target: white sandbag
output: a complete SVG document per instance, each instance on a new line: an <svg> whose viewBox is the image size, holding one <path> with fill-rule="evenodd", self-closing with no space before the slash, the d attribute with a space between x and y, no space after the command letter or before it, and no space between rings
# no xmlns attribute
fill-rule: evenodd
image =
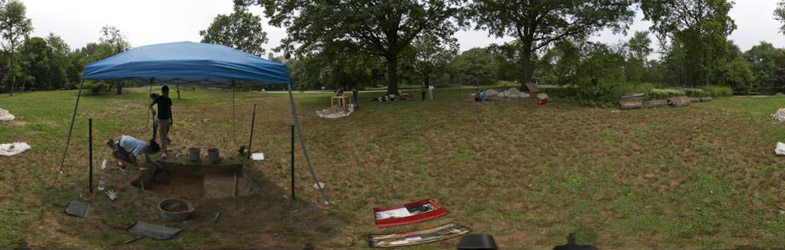
<svg viewBox="0 0 785 250"><path fill-rule="evenodd" d="M496 96L500 98L504 98L507 97L505 92L499 92Z"/></svg>
<svg viewBox="0 0 785 250"><path fill-rule="evenodd" d="M15 119L15 116L11 114L10 114L8 110L0 109L0 121L10 121Z"/></svg>
<svg viewBox="0 0 785 250"><path fill-rule="evenodd" d="M506 91L507 93L507 95L512 96L516 96L516 97L520 95L521 91L516 88L512 87L514 88L511 88Z"/></svg>
<svg viewBox="0 0 785 250"><path fill-rule="evenodd" d="M776 113L772 115L774 118L776 120L780 122L785 122L785 108L781 109L779 109Z"/></svg>
<svg viewBox="0 0 785 250"><path fill-rule="evenodd" d="M529 98L530 96L530 94L523 92L522 91L519 95L520 98Z"/></svg>
<svg viewBox="0 0 785 250"><path fill-rule="evenodd" d="M545 93L539 93L541 94L537 94L537 98L541 100L547 99L550 97Z"/></svg>
<svg viewBox="0 0 785 250"><path fill-rule="evenodd" d="M486 91L488 96L490 97L495 96L496 96L500 93L498 91L491 89Z"/></svg>
<svg viewBox="0 0 785 250"><path fill-rule="evenodd" d="M15 143L0 144L0 156L11 156L19 154L27 150L31 149L31 146L29 144L22 142L13 142Z"/></svg>
<svg viewBox="0 0 785 250"><path fill-rule="evenodd" d="M775 154L778 155L782 156L785 155L785 143L779 142L778 141L775 150Z"/></svg>

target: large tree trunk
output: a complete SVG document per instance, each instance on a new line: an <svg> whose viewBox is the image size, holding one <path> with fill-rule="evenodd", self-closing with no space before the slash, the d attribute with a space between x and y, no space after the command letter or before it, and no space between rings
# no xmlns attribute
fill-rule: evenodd
<svg viewBox="0 0 785 250"><path fill-rule="evenodd" d="M397 95L399 94L398 89L398 74L397 55L393 56L391 56L387 57L388 63L388 89L387 93L389 94L393 94Z"/></svg>
<svg viewBox="0 0 785 250"><path fill-rule="evenodd" d="M12 75L11 76L11 80L10 85L11 83L11 89L10 96L13 96L14 88L15 76L14 67L13 69L14 57L14 44L12 40L11 45L11 61L10 65L9 70Z"/></svg>
<svg viewBox="0 0 785 250"><path fill-rule="evenodd" d="M123 88L124 82L118 82L117 87L116 95L117 93L117 95L121 95L122 94L122 90Z"/></svg>
<svg viewBox="0 0 785 250"><path fill-rule="evenodd" d="M525 84L531 82L532 72L533 67L531 59L532 41L527 39L522 39L523 41L522 62L523 60L523 75L520 88L523 91L528 91L528 89Z"/></svg>

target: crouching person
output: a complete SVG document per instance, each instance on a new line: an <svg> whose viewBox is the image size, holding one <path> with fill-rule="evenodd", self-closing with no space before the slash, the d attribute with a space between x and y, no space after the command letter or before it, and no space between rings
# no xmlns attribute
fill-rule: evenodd
<svg viewBox="0 0 785 250"><path fill-rule="evenodd" d="M144 155L146 162L158 165L158 163L151 159L150 155L160 152L160 146L151 139L149 143L130 136L123 135L116 143L113 139L108 140L106 145L114 150L113 155L116 158L131 164L137 165L137 156Z"/></svg>

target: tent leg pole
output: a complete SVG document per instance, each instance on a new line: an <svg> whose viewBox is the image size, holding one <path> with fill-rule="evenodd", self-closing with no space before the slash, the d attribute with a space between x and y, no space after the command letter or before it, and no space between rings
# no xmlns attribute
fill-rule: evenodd
<svg viewBox="0 0 785 250"><path fill-rule="evenodd" d="M93 193L93 153L92 147L93 145L93 140L92 134L93 136L92 129L92 118L90 118L89 121L89 165L88 169L89 175L89 187L90 193Z"/></svg>
<svg viewBox="0 0 785 250"><path fill-rule="evenodd" d="M295 147L295 126L293 123L291 126L290 124L291 130L291 151L290 149L291 157L291 169L290 167L291 175L291 196L292 200L295 200Z"/></svg>
<svg viewBox="0 0 785 250"><path fill-rule="evenodd" d="M150 119L150 107L152 100L150 97L152 94L152 84L153 80L152 77L149 83L148 104L147 102L147 122L146 128L147 127L149 127Z"/></svg>
<svg viewBox="0 0 785 250"><path fill-rule="evenodd" d="M255 122L255 117L257 104L254 104L254 108L253 110L251 127L250 132L250 136L248 145L249 159L252 154L251 147L253 139L254 126Z"/></svg>
<svg viewBox="0 0 785 250"><path fill-rule="evenodd" d="M235 97L234 80L232 83L232 91L233 117L232 123L233 123L232 135L232 139L233 143L236 143L236 124ZM249 153L250 155L250 150Z"/></svg>
<svg viewBox="0 0 785 250"><path fill-rule="evenodd" d="M325 205L329 205L330 203L329 199L323 189L322 185L318 185L319 182L311 162L304 139L301 126L298 119L292 92L291 82L288 86L288 91L290 102L292 118L292 122L295 126L297 130L298 137L302 148L305 159L312 177L321 195L323 196Z"/></svg>
<svg viewBox="0 0 785 250"><path fill-rule="evenodd" d="M58 172L62 174L63 173L63 169L64 163L67 153L70 142L72 132L79 103L84 80L83 79L80 81L79 90L78 88L77 98L69 129L65 148L61 162Z"/></svg>

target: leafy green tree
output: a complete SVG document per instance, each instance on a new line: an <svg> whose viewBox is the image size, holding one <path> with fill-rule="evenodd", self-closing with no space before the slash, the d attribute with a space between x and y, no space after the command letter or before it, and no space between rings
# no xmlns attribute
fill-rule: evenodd
<svg viewBox="0 0 785 250"><path fill-rule="evenodd" d="M473 48L462 53L449 63L453 76L453 82L455 82L466 85L482 85L494 83L496 81L495 76L495 66L493 62L493 56L486 48Z"/></svg>
<svg viewBox="0 0 785 250"><path fill-rule="evenodd" d="M739 92L744 91L748 94L753 91L754 87L753 85L754 81L754 77L753 72L750 68L749 64L743 57L739 56L732 60L723 64L720 69L720 72L717 81L718 82L724 85L732 87L734 90Z"/></svg>
<svg viewBox="0 0 785 250"><path fill-rule="evenodd" d="M649 32L636 31L634 35L630 39L628 43L629 51L629 58L639 61L642 65L647 59L647 57L654 51L651 47L651 40L649 37Z"/></svg>
<svg viewBox="0 0 785 250"><path fill-rule="evenodd" d="M103 43L109 44L114 52L117 53L123 52L130 49L131 46L127 39L119 29L113 26L106 25L102 28L101 32L100 42Z"/></svg>
<svg viewBox="0 0 785 250"><path fill-rule="evenodd" d="M533 72L533 63L532 56L536 51L562 39L575 38L581 38L605 28L611 28L617 31L625 30L632 21L635 13L632 7L633 0L609 0L597 1L575 0L537 0L517 1L473 0L469 5L467 9L471 10L469 15L476 23L476 29L486 29L493 35L498 37L509 36L514 37L520 41L523 61L522 74L522 89L525 83L530 82Z"/></svg>
<svg viewBox="0 0 785 250"><path fill-rule="evenodd" d="M676 50L684 55L679 54L681 65L675 66L684 68L677 80L682 84L694 85L699 84L708 84L712 77L719 69L725 56L728 37L736 27L735 23L728 14L734 3L726 0L641 0L641 7L646 19L654 23L651 30L662 36L667 36L681 47Z"/></svg>
<svg viewBox="0 0 785 250"><path fill-rule="evenodd" d="M581 60L581 50L574 43L568 40L562 40L555 43L553 47L548 50L543 57L544 64L542 68L546 69L546 82L554 83L560 85L575 83L575 79L577 72L577 68Z"/></svg>
<svg viewBox="0 0 785 250"><path fill-rule="evenodd" d="M583 58L577 67L576 80L578 84L582 85L595 84L607 82L620 82L624 80L624 74L625 58L623 50L615 49L605 44L597 42L587 42L582 46L581 53Z"/></svg>
<svg viewBox="0 0 785 250"><path fill-rule="evenodd" d="M785 34L785 0L780 0L777 4L777 8L775 9L774 14L775 19L781 22L783 22L783 24L780 28L780 32L784 34Z"/></svg>
<svg viewBox="0 0 785 250"><path fill-rule="evenodd" d="M15 77L14 56L16 47L19 45L21 39L27 36L33 29L31 20L26 17L26 8L24 4L17 0L11 0L0 8L0 35L4 40L3 46L7 52L10 50L11 60L10 71L12 69L10 82L11 94L12 96L15 83Z"/></svg>
<svg viewBox="0 0 785 250"><path fill-rule="evenodd" d="M320 54L322 66L318 72L320 73L319 77L321 82L325 83L326 87L333 89L342 88L346 90L353 88L360 88L368 85L372 81L373 73L371 69L373 65L378 63L378 58L369 56L365 54L347 50L340 53L324 53Z"/></svg>
<svg viewBox="0 0 785 250"><path fill-rule="evenodd" d="M627 43L628 52L625 70L628 81L635 82L640 82L645 74L647 58L653 51L651 47L651 40L649 37L650 32L644 32L636 31Z"/></svg>
<svg viewBox="0 0 785 250"><path fill-rule="evenodd" d="M39 37L34 37L25 40L20 50L20 63L23 69L22 71L23 81L22 90L29 90L27 83L29 82L35 90L49 90L53 89L50 85L51 75L50 68L51 52L45 40Z"/></svg>
<svg viewBox="0 0 785 250"><path fill-rule="evenodd" d="M749 64L757 83L762 90L771 91L777 90L783 88L782 83L778 81L777 70L779 68L785 68L785 50L775 48L772 44L765 42L761 42L760 44L752 47L752 48L743 54Z"/></svg>
<svg viewBox="0 0 785 250"><path fill-rule="evenodd" d="M415 56L414 69L422 79L422 83L427 86L432 85L434 77L437 77L445 73L447 65L458 53L459 46L456 39L451 38L443 41L437 37L432 35L424 35L415 40L414 44L414 48L416 52Z"/></svg>
<svg viewBox="0 0 785 250"><path fill-rule="evenodd" d="M357 0L335 1L287 0L235 0L236 4L246 5L256 3L264 7L266 15L274 26L287 28L288 37L282 41L281 49L294 52L300 55L315 52L329 53L333 51L342 51L347 48L382 58L387 62L388 93L398 93L399 74L398 69L401 54L412 46L414 39L426 33L436 36L442 39L448 38L456 31L456 26L451 20L459 11L456 5L461 0L410 0L388 1L365 1Z"/></svg>
<svg viewBox="0 0 785 250"><path fill-rule="evenodd" d="M521 71L519 70L522 66L522 57L520 41L516 40L515 41L502 44L503 45L491 44L487 49L493 54L494 62L496 66L496 79L502 80L515 81L521 79L522 75Z"/></svg>
<svg viewBox="0 0 785 250"><path fill-rule="evenodd" d="M268 41L267 37L267 33L262 30L261 18L258 16L246 11L242 8L235 8L235 11L229 15L225 15L219 14L210 25L207 29L199 32L203 43L208 43L219 44L235 48L261 57L266 51L261 47Z"/></svg>
<svg viewBox="0 0 785 250"><path fill-rule="evenodd" d="M127 39L119 29L113 26L106 25L102 28L100 41L102 46L99 49L99 53L100 59L94 60L97 61L125 51L131 49L131 46ZM112 84L116 85L116 95L122 95L122 89L126 82L116 81Z"/></svg>
<svg viewBox="0 0 785 250"><path fill-rule="evenodd" d="M50 82L49 84L51 89L61 89L69 85L69 81L67 73L73 66L69 57L71 52L69 45L60 37L50 33L46 39L46 43L51 54L49 62L50 74Z"/></svg>

